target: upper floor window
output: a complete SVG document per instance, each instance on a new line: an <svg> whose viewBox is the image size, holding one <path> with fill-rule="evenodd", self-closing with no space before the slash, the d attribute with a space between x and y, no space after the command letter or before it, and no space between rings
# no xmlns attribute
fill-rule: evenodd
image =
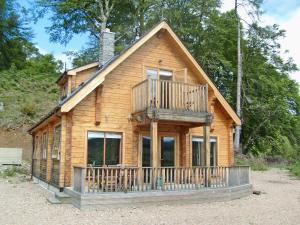
<svg viewBox="0 0 300 225"><path fill-rule="evenodd" d="M61 100L65 99L67 97L68 91L68 84L66 81L66 85L65 83L63 87L62 85L61 94Z"/></svg>
<svg viewBox="0 0 300 225"><path fill-rule="evenodd" d="M154 79L169 80L173 80L173 71L169 70L162 69L158 68L147 68L146 70L146 74L148 79Z"/></svg>
<svg viewBox="0 0 300 225"><path fill-rule="evenodd" d="M54 132L54 139L52 151L52 158L59 159L60 151L61 134L61 125L59 125L55 127Z"/></svg>

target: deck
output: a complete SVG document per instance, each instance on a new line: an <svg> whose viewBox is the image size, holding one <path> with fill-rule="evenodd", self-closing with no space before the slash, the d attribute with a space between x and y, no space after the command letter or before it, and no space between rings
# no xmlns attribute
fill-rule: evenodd
<svg viewBox="0 0 300 225"><path fill-rule="evenodd" d="M235 166L233 167L161 167L157 168L145 167L141 168L135 167L126 167L122 168L118 167L74 167L74 190L79 193L95 193L118 192L140 192L155 191L196 190L204 188L219 188L239 186L250 183L249 172L249 166Z"/></svg>

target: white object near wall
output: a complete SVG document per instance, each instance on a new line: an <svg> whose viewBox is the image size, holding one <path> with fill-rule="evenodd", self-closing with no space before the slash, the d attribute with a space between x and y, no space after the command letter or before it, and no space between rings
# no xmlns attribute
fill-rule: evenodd
<svg viewBox="0 0 300 225"><path fill-rule="evenodd" d="M22 149L20 148L0 148L0 165L20 165L22 161Z"/></svg>

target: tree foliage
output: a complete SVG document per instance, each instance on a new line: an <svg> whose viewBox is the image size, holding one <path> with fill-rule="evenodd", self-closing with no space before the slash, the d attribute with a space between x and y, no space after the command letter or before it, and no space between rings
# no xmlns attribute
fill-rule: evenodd
<svg viewBox="0 0 300 225"><path fill-rule="evenodd" d="M58 73L61 68L61 63L56 61L52 55L42 55L30 40L32 36L30 31L24 19L20 19L24 16L24 11L12 0L0 0L0 90L0 102L1 106L0 115L0 127L4 128L13 129L20 127L27 126L37 121L55 105L58 98L57 94L58 92L55 83L54 83L58 76Z"/></svg>
<svg viewBox="0 0 300 225"><path fill-rule="evenodd" d="M104 27L108 27L116 33L117 39L116 44L118 53L150 29L154 25L163 19L169 23L196 59L215 83L230 104L234 106L236 101L237 59L236 15L234 10L224 13L220 12L221 0L125 0L121 1L115 0L56 0L52 1L36 0L35 10L37 18L47 11L51 12L52 25L47 28L52 41L67 43L75 34L84 33L89 33L91 38L89 47L78 53L73 63L78 66L97 59L99 34ZM292 60L283 60L280 56L281 47L278 41L284 37L284 32L276 25L263 27L258 20L254 20L249 24L244 24L241 35L244 73L242 91L242 141L243 151L255 154L282 154L290 157L292 152L299 152L300 140L300 118L299 111L300 107L299 88L296 82L289 78L289 74L297 69ZM250 6L249 15L254 18L261 14L261 0L243 0L241 4Z"/></svg>

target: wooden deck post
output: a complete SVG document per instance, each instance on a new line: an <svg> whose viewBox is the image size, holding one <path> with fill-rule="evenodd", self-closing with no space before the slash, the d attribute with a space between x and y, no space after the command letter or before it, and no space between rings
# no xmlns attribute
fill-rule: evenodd
<svg viewBox="0 0 300 225"><path fill-rule="evenodd" d="M207 181L208 187L210 184L211 175L210 172L210 141L210 126L208 125L204 125L203 128L204 144L205 158L206 165L207 169Z"/></svg>
<svg viewBox="0 0 300 225"><path fill-rule="evenodd" d="M156 171L155 168L159 167L158 166L158 122L156 121L151 121L150 127L151 143L151 165L154 170L152 171ZM155 185L156 181L156 173L154 172L153 175L153 179L152 184ZM153 188L155 188L154 186Z"/></svg>

